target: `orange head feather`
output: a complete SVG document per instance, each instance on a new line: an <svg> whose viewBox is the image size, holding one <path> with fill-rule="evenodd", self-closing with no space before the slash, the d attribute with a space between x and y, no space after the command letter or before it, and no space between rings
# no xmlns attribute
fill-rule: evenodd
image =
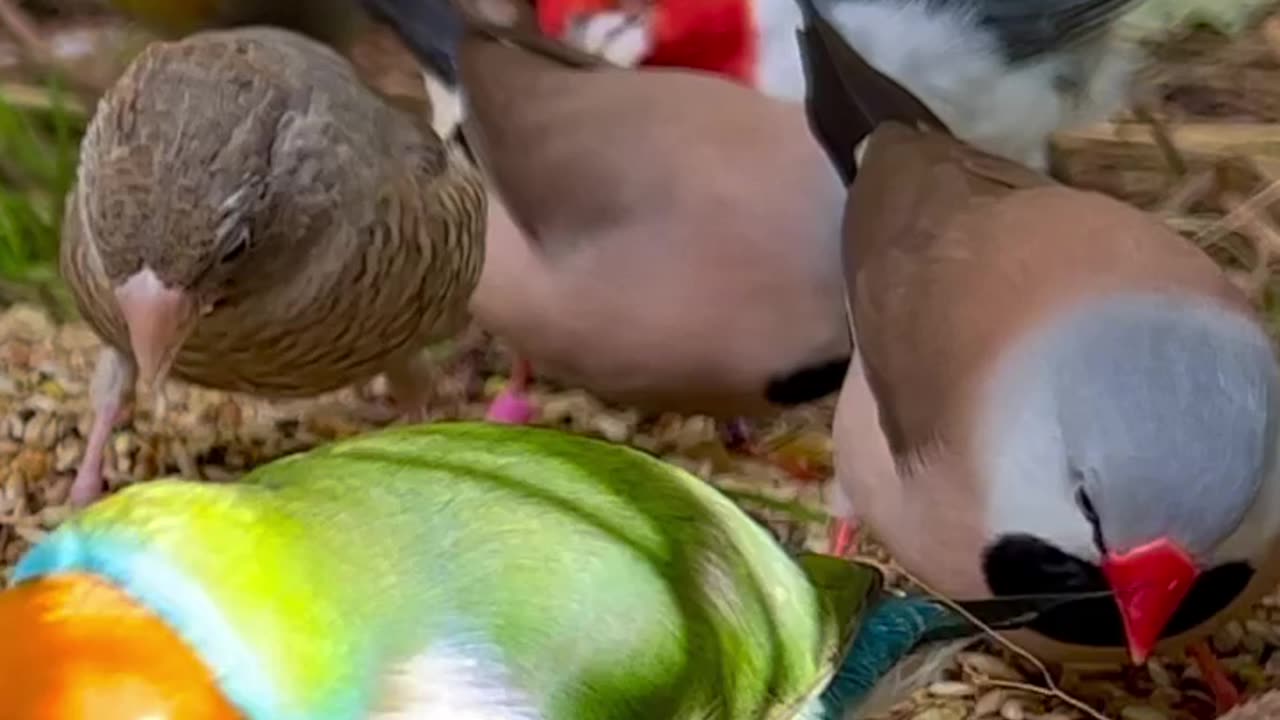
<svg viewBox="0 0 1280 720"><path fill-rule="evenodd" d="M166 624L105 580L86 574L68 574L31 581L0 593L0 700L4 706L3 716L12 720L244 720L223 696L207 668Z"/></svg>

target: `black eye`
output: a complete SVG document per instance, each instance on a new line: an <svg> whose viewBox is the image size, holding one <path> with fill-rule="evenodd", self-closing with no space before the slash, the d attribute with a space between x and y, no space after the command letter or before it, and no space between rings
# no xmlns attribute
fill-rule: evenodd
<svg viewBox="0 0 1280 720"><path fill-rule="evenodd" d="M220 258L220 263L229 263L234 261L244 254L248 247L249 235L247 230L239 233L233 242L223 253Z"/></svg>

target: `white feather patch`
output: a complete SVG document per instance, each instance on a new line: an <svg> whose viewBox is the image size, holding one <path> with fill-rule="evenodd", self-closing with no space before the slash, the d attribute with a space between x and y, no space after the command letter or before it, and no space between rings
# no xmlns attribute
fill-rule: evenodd
<svg viewBox="0 0 1280 720"><path fill-rule="evenodd" d="M434 74L424 69L422 73L424 86L432 109L432 128L441 139L450 140L458 129L463 119L464 109L463 105L464 101L461 91L452 91Z"/></svg>
<svg viewBox="0 0 1280 720"><path fill-rule="evenodd" d="M905 699L917 690L942 678L944 672L963 648L972 643L971 639L963 639L926 648L907 656L876 683L861 702L847 714L843 720L887 716L890 709Z"/></svg>
<svg viewBox="0 0 1280 720"><path fill-rule="evenodd" d="M653 51L652 30L647 18L625 11L603 11L585 16L570 24L562 39L568 44L625 68L635 68Z"/></svg>
<svg viewBox="0 0 1280 720"><path fill-rule="evenodd" d="M1054 131L1090 124L1105 118L1126 104L1134 61L1131 47L1123 43L1101 44L1085 55L1070 55L1063 51L1049 53L1038 59L1012 66L1002 59L991 37L974 27L964 10L936 9L924 2L835 2L828 11L830 19L846 40L877 68L912 92L962 139L989 151L1042 170L1048 165L1047 142ZM1057 78L1077 62L1083 62L1083 86L1068 92L1057 87Z"/></svg>
<svg viewBox="0 0 1280 720"><path fill-rule="evenodd" d="M406 662L392 673L385 688L381 706L368 716L368 720L545 720L528 693L514 685L505 666L495 658L498 651L489 646L481 645L452 644L433 647Z"/></svg>

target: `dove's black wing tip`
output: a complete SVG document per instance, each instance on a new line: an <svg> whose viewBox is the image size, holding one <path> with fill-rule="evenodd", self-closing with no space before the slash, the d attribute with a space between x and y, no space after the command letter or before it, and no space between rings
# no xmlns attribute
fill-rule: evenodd
<svg viewBox="0 0 1280 720"><path fill-rule="evenodd" d="M451 91L456 91L459 83L458 51L465 29L464 19L451 0L361 0L362 5L371 16L392 28L418 60Z"/></svg>
<svg viewBox="0 0 1280 720"><path fill-rule="evenodd" d="M805 108L811 129L847 184L856 176L856 150L859 144L881 124L887 121L897 121L913 126L925 125L944 131L947 127L912 92L875 68L852 47L816 6L814 0L796 0L804 20L798 38L806 82Z"/></svg>
<svg viewBox="0 0 1280 720"><path fill-rule="evenodd" d="M857 143L872 129L859 122L863 118L852 98L847 93L840 80L837 68L820 31L825 25L825 19L820 16L810 0L796 0L802 12L803 23L797 34L806 86L805 109L809 127L845 183L851 183L856 172L854 156Z"/></svg>

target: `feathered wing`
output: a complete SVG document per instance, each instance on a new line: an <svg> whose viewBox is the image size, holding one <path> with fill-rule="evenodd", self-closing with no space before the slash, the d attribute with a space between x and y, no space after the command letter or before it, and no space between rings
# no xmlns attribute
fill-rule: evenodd
<svg viewBox="0 0 1280 720"><path fill-rule="evenodd" d="M493 712L498 718L589 717L757 720L800 701L838 645L810 582L766 532L696 476L628 448L543 429L472 423L451 423L392 430L352 439L262 466L234 486L160 480L125 489L68 522L24 558L15 572L16 583L62 572L91 572L114 583L163 618L207 664L227 695L250 718L305 717L363 720L376 711L391 719L434 701L455 712ZM462 679L443 696L443 673Z"/></svg>
<svg viewBox="0 0 1280 720"><path fill-rule="evenodd" d="M1107 30L1123 15L1140 4L1142 0L1038 0L1034 3L1023 0L965 0L961 5L970 5L979 24L999 37L1006 56L1014 62L1026 60L1056 49L1087 40Z"/></svg>
<svg viewBox="0 0 1280 720"><path fill-rule="evenodd" d="M801 53L807 79L806 110L812 129L847 184L851 184L856 174L855 154L859 144L881 123L888 120L945 128L944 124L912 94L874 68L849 46L811 0L797 0L804 16L804 26L799 32Z"/></svg>

